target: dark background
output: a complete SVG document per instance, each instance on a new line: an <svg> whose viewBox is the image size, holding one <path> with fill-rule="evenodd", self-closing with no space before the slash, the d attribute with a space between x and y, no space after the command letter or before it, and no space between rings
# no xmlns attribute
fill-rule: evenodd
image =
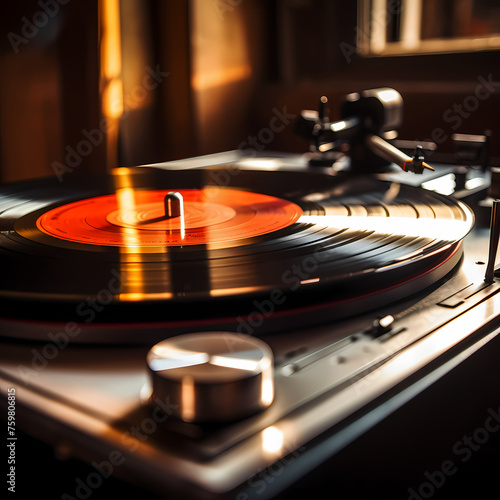
<svg viewBox="0 0 500 500"><path fill-rule="evenodd" d="M406 139L429 139L439 127L448 138L438 145L443 158L453 162L452 132L478 134L492 130L491 164L500 164L500 127L499 123L500 87L454 130L443 114L475 93L480 77L500 82L500 55L499 51L364 58L354 51L346 56L346 45L354 47L358 20L356 2L319 0L284 1L248 0L238 1L123 0L120 20L123 37L120 57L124 80L124 95L132 96L128 115L118 121L119 139L105 138L75 168L82 172L103 172L118 165L133 165L184 158L238 148L268 126L276 111L296 114L306 108L314 108L321 94L330 97L332 118L338 115L337 101L349 92L382 86L394 87L404 96L405 114L399 137ZM42 9L37 0L4 3L0 20L0 183L55 174L53 162L67 163L68 147L75 149L88 132L98 128L103 117L100 33L103 29L97 0L74 0L58 5L58 12L39 28L31 38L28 25ZM486 387L492 396L478 403L476 418L465 428L450 434L441 454L425 459L413 471L392 468L399 449L389 420L371 436L371 454L360 449L357 461L348 453L339 457L345 473L335 475L335 488L327 498L407 498L400 493L419 485L425 471L434 471L449 454L451 444L483 424L488 406L497 404L498 373L493 371ZM86 465L62 454L20 432L18 436L18 498L37 498L36 493L53 499L74 490L75 477L84 477L92 470ZM495 434L432 498L485 497L487 489L496 488L500 435ZM304 152L308 146L294 136L291 124L260 146L266 151ZM123 493L147 499L144 492L111 477L90 498L116 498ZM461 401L447 413L450 423L470 405L474 387L453 398L446 386L435 398L445 404ZM418 399L403 413L421 419L421 430L416 432L412 446L434 422L434 410ZM137 89L149 67L169 73L159 85L145 93ZM298 497L318 498L318 483L303 485ZM14 48L12 34L26 39ZM391 487L400 487L396 496L390 496ZM440 422L442 433L447 429L447 421ZM424 443L430 446L433 441L429 435ZM413 436L416 427L406 429Z"/></svg>

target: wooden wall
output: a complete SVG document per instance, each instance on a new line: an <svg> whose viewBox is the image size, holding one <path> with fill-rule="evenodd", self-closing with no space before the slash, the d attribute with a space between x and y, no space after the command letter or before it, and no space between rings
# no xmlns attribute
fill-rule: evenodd
<svg viewBox="0 0 500 500"><path fill-rule="evenodd" d="M95 141L90 152L72 163L80 171L102 171L114 166L157 162L247 147L252 137L265 139L256 145L257 150L303 152L308 146L294 136L292 119L272 135L267 132L277 115L291 117L303 109L314 108L321 94L329 95L332 119L338 115L338 101L348 92L381 86L392 86L402 93L405 103L405 115L400 137L406 139L431 139L433 134L442 138L438 148L452 155L451 135L456 132L478 134L491 129L493 162L500 163L500 128L497 117L500 106L500 52L400 57L365 58L356 53L355 38L364 28L358 24L356 3L325 0L120 0L122 82L125 113L118 118L119 141L112 147L109 140ZM57 174L53 164L68 165L68 151L77 149L90 133L100 127L103 116L101 97L99 1L69 2L57 1L57 13L44 12L36 0L6 3L0 25L0 182ZM473 99L483 81L490 82L486 99ZM117 148L115 162L110 161L109 147ZM32 36L28 23L41 25Z"/></svg>

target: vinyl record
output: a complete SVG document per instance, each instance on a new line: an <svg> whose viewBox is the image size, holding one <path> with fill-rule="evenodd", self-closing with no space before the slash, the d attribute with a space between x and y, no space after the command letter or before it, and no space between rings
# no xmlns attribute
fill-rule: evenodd
<svg viewBox="0 0 500 500"><path fill-rule="evenodd" d="M445 275L459 262L462 240L474 224L472 212L460 202L422 189L376 179L297 172L243 170L226 166L219 168L173 171L142 167L117 169L107 176L69 177L61 183L52 178L6 186L0 189L0 253L4 269L0 287L4 317L48 321L76 321L96 328L97 323L180 325L182 330L199 324L220 326L248 316L259 302L272 304L272 317L265 324L272 329L278 319L317 316L340 317L381 305L379 301L411 295ZM171 192L182 198L182 214L169 218L166 204Z"/></svg>

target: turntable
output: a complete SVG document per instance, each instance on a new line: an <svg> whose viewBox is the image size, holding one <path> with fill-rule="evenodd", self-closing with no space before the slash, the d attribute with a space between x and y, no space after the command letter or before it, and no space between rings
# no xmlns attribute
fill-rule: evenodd
<svg viewBox="0 0 500 500"><path fill-rule="evenodd" d="M38 180L3 186L0 191L1 319L1 368L2 412L10 408L11 445L19 428L91 464L91 472L73 480L65 498L97 497L100 486L113 474L164 498L272 498L294 490L295 485L416 399L453 376L469 377L468 363L483 363L484 370L498 341L499 289L494 273L498 228L497 206L489 195L490 173L481 169L471 169L464 187L447 196L431 189L454 174L453 166L429 166L419 145L406 154L387 138L402 121L402 98L396 90L384 88L347 95L339 122L329 122L323 97L318 111L301 113L296 132L311 143L311 152L304 156L251 157L232 152L189 160L113 170L109 175ZM491 244L485 222L492 206L493 211Z"/></svg>

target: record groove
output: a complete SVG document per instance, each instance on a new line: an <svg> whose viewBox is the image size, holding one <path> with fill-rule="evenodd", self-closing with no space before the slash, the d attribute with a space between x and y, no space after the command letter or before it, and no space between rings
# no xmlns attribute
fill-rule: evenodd
<svg viewBox="0 0 500 500"><path fill-rule="evenodd" d="M65 182L61 186L50 180L34 181L0 188L0 255L6 266L0 290L11 312L18 303L25 314L28 302L34 315L48 316L66 309L69 318L77 303L106 289L114 272L120 278L120 290L112 295L106 309L110 321L134 319L142 307L152 303L150 320L181 320L188 310L198 318L221 317L232 307L236 314L244 314L255 297L268 297L277 290L286 296L283 311L310 306L326 297L328 304L360 301L360 297L383 295L382 291L397 289L400 297L410 295L447 273L460 259L462 240L473 226L473 213L462 203L426 190L369 178L354 178L310 173L240 170L230 176L228 185L217 185L212 182L220 168L169 172L146 168L121 169L119 177L111 175ZM167 191L181 191L194 211L185 221L185 231L203 235L201 244L194 238L182 240L180 223L161 220L163 198ZM139 201L139 210L128 212L117 207L115 193L125 187ZM88 242L72 225L72 216L60 225L61 218L77 207L90 234ZM107 235L119 235L115 243L100 244L102 227ZM96 219L85 207L97 201L100 211ZM223 208L208 207L204 215L203 198ZM219 232L217 239L207 236L210 231ZM364 307L372 307L376 300L371 299ZM123 245L126 238L134 244Z"/></svg>

